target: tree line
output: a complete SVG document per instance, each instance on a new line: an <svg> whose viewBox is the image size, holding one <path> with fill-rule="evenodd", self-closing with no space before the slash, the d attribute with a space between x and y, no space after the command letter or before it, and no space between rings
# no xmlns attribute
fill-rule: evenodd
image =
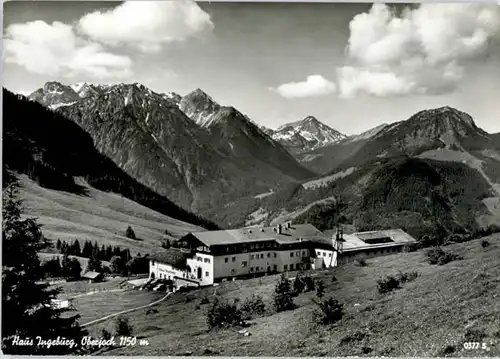
<svg viewBox="0 0 500 359"><path fill-rule="evenodd" d="M95 258L101 261L110 261L115 256L120 256L125 262L132 258L129 248L123 249L118 246L110 246L98 245L97 240L93 243L88 240L84 242L83 247L81 246L79 241L77 239L71 243L58 239L56 243L56 248L58 252L64 255L70 255L88 258Z"/></svg>

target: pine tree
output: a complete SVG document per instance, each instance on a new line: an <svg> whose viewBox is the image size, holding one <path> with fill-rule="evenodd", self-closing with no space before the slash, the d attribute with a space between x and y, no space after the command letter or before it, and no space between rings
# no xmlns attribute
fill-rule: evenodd
<svg viewBox="0 0 500 359"><path fill-rule="evenodd" d="M99 258L101 261L105 261L106 259L106 249L104 245L102 245L100 250L99 253Z"/></svg>
<svg viewBox="0 0 500 359"><path fill-rule="evenodd" d="M136 237L135 233L130 225L129 225L126 230L125 235L127 237L135 240L136 238Z"/></svg>
<svg viewBox="0 0 500 359"><path fill-rule="evenodd" d="M113 249L113 256L121 256L121 250L119 246L115 246Z"/></svg>
<svg viewBox="0 0 500 359"><path fill-rule="evenodd" d="M93 252L89 259L87 266L87 271L91 271L102 272L102 264L99 258L100 258L100 251L99 247L96 242L94 246Z"/></svg>
<svg viewBox="0 0 500 359"><path fill-rule="evenodd" d="M83 248L81 252L81 256L89 259L92 254L92 250L93 250L91 241L86 240L88 241L85 241Z"/></svg>
<svg viewBox="0 0 500 359"><path fill-rule="evenodd" d="M120 256L122 257L125 262L129 261L131 258L130 250L128 248L122 251L121 252Z"/></svg>
<svg viewBox="0 0 500 359"><path fill-rule="evenodd" d="M59 238L56 243L56 249L60 252L62 244L61 240Z"/></svg>
<svg viewBox="0 0 500 359"><path fill-rule="evenodd" d="M66 254L65 254L62 260L61 266L62 268L62 273L64 277L68 280L75 280L80 279L81 273L81 265L79 261L75 258L71 258Z"/></svg>
<svg viewBox="0 0 500 359"><path fill-rule="evenodd" d="M106 261L110 261L113 256L113 250L111 245L108 245L106 249Z"/></svg>
<svg viewBox="0 0 500 359"><path fill-rule="evenodd" d="M70 254L68 253L69 251L68 246L66 242L67 241L63 241L61 244L60 253L63 254Z"/></svg>
<svg viewBox="0 0 500 359"><path fill-rule="evenodd" d="M34 218L21 219L21 202L16 198L17 192L17 186L14 182L5 190L3 196L2 238L3 253L2 266L2 352L13 355L53 355L78 354L78 348L66 346L52 346L48 348L35 345L27 346L13 345L12 341L17 335L21 338L41 336L45 339L55 339L59 336L69 339L73 339L76 343L80 343L82 336L87 334L78 326L78 315L60 317L63 313L68 312L69 308L59 309L51 307L51 300L55 299L60 289L50 289L47 283L43 282L44 274L37 253L48 246L42 235L39 225Z"/></svg>
<svg viewBox="0 0 500 359"><path fill-rule="evenodd" d="M75 240L75 241L72 246L72 254L76 256L80 256L81 254L81 250L80 245L78 240Z"/></svg>

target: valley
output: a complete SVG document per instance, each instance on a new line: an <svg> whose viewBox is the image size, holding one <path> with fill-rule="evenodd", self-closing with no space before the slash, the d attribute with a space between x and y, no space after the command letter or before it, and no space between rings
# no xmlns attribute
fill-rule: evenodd
<svg viewBox="0 0 500 359"><path fill-rule="evenodd" d="M409 196L422 196L430 201L430 212L438 210L438 221L444 224L448 232L477 229L500 224L496 207L500 182L500 145L495 137L478 128L468 114L449 107L421 111L408 119L391 124L382 124L359 135L345 136L309 116L302 121L286 124L276 131L260 127L233 107L222 106L199 88L183 97L175 93L158 94L139 84L108 86L85 84L67 86L53 82L31 95L31 99L53 108L60 114L70 119L91 135L99 151L110 158L129 175L171 199L180 206L224 227L273 224L285 220L304 221L314 217L316 225L324 229L323 221L331 224L331 216L342 219L348 224L368 230L378 220L380 226L402 226L418 238L437 223L408 201L385 205L383 209L367 204L366 199L372 189L382 185L380 168L395 168L395 174L410 190ZM439 174L439 185L428 183L423 186L434 186L433 193L412 188L414 180L420 181L419 169L406 173L410 164ZM339 201L346 204L346 209L339 215L331 205ZM455 182L459 186L450 192L444 181ZM387 201L387 193L377 193L377 201ZM456 190L468 198L456 202ZM399 196L399 183L392 191L391 196ZM112 120L123 113L121 121ZM118 142L125 135L127 143Z"/></svg>

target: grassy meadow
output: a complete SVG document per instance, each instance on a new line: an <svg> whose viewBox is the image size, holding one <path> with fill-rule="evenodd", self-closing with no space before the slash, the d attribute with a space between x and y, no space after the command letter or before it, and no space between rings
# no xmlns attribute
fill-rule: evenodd
<svg viewBox="0 0 500 359"><path fill-rule="evenodd" d="M312 320L312 313L316 306L312 301L315 296L314 292L300 294L295 300L298 309L276 314L272 308L271 296L278 276L274 276L224 283L217 287L205 288L186 293L177 293L154 307L157 311L153 313L141 310L126 315L134 328L134 335L148 339L149 345L116 348L106 351L104 355L171 355L276 356L335 356L358 355L381 356L500 356L500 234L486 237L490 245L482 246L483 239L447 246L446 250L464 257L441 266L428 264L424 251L389 255L367 260L365 266L353 262L346 266L314 273L326 286L325 297L333 297L344 304L344 318L330 326L317 325ZM222 298L243 300L253 294L261 295L268 309L267 315L250 321L249 336L240 335L237 328L208 332L206 313L210 304L202 304L202 299L206 297L213 301L214 290ZM377 280L401 272L417 271L420 275L411 282L404 283L400 289L381 295L377 289ZM113 331L114 321L110 320L90 327L92 335L99 336L103 327ZM463 343L470 341L486 343L488 350L466 350ZM79 310L89 310L80 305Z"/></svg>
<svg viewBox="0 0 500 359"><path fill-rule="evenodd" d="M199 227L168 217L116 194L97 190L83 183L78 183L85 188L85 194L81 195L43 188L22 174L18 179L21 185L20 196L23 201L23 215L37 217L39 223L43 225L42 231L46 237L55 240L60 239L70 243L78 239L81 245L87 240L96 241L100 245L111 245L130 249L132 255L150 253L160 250L165 229L174 235L182 235L190 231L201 230ZM125 237L125 230L130 224L139 240L135 240Z"/></svg>

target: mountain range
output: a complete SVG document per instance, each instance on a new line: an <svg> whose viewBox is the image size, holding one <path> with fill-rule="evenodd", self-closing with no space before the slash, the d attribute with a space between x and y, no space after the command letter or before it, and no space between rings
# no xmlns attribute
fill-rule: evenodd
<svg viewBox="0 0 500 359"><path fill-rule="evenodd" d="M67 86L52 81L28 97L50 108L77 124L91 136L98 151L111 159L122 169L140 182L167 197L184 209L201 213L220 223L224 223L224 215L219 208L246 195L254 195L292 183L298 183L314 176L313 172L300 165L287 150L260 130L255 124L233 107L222 106L216 103L206 94L198 89L180 99L176 94L159 94L139 84L120 84L112 86L81 85L77 86ZM56 102L56 96L60 96L60 101Z"/></svg>
<svg viewBox="0 0 500 359"><path fill-rule="evenodd" d="M469 115L456 109L445 106L440 108L420 111L406 120L390 124L381 125L360 135L347 138L337 143L295 156L304 164L323 175L285 192L276 193L262 200L258 208L259 217L271 221L281 221L291 219L316 223L320 227L331 227L331 220L340 210L350 224L355 223L358 230L364 230L397 226L405 228L417 237L434 228L442 227L451 232L500 224L500 142L497 134L490 134L478 127ZM339 201L347 205L340 209Z"/></svg>
<svg viewBox="0 0 500 359"><path fill-rule="evenodd" d="M323 229L330 228L339 221L353 225L359 230L382 227L403 227L417 237L438 227L450 232L471 230L500 223L500 134L490 134L478 127L469 115L454 108L444 107L420 111L410 118L391 124L382 124L359 135L346 136L320 122L313 116L281 126L276 131L258 125L234 107L221 105L199 88L183 97L175 93L159 94L139 84L98 85L80 84L67 86L52 81L28 97L76 124L90 136L97 151L110 160L131 177L183 208L225 227L274 223L286 220L308 221Z"/></svg>
<svg viewBox="0 0 500 359"><path fill-rule="evenodd" d="M3 148L4 152L3 177L3 188L17 179L22 186L23 205L29 214L40 218L45 230L54 236L63 234L67 237L105 240L135 248L151 248L155 242L157 248L161 243L162 233L166 228L171 233L192 229L217 228L215 224L183 209L149 188L141 184L122 170L111 160L97 151L90 135L73 122L33 101L29 101L24 97L15 95L3 89ZM142 241L134 241L126 238L123 233L126 227L133 223Z"/></svg>

